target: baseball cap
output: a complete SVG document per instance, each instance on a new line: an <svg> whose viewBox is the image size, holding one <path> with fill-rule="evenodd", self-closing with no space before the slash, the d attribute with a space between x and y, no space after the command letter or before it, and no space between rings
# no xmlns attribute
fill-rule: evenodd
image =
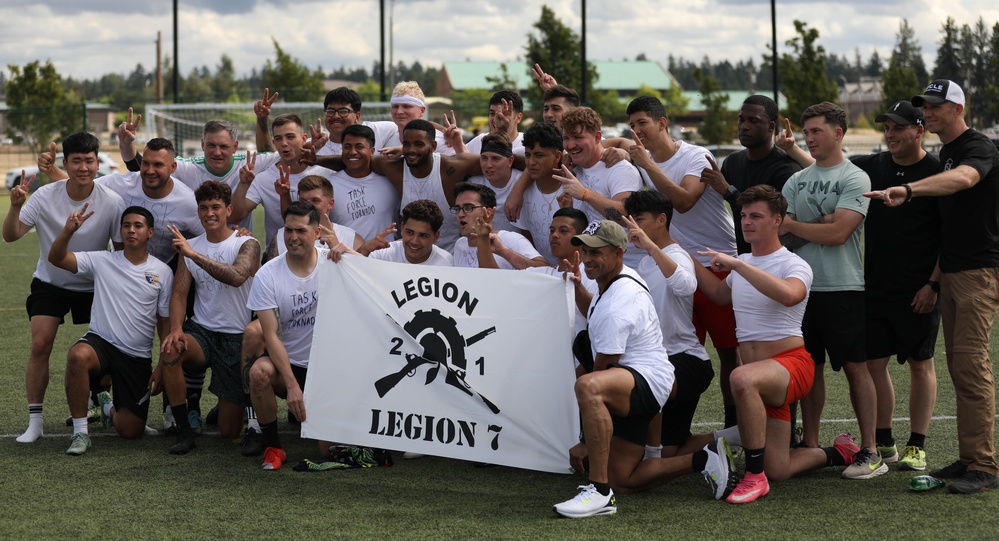
<svg viewBox="0 0 999 541"><path fill-rule="evenodd" d="M903 100L897 102L890 107L888 111L879 115L875 118L875 122L882 123L889 119L900 125L914 124L919 125L923 125L923 114L922 110L914 106L909 101Z"/></svg>
<svg viewBox="0 0 999 541"><path fill-rule="evenodd" d="M578 246L584 244L593 248L597 248L610 245L627 249L627 235L623 227L611 220L592 221L581 234L574 236L571 240L571 245Z"/></svg>
<svg viewBox="0 0 999 541"><path fill-rule="evenodd" d="M963 91L958 84L950 80L944 79L938 79L931 82L925 89L924 94L913 97L911 101L914 106L919 107L923 106L924 102L936 105L949 101L956 104L965 105L965 96Z"/></svg>

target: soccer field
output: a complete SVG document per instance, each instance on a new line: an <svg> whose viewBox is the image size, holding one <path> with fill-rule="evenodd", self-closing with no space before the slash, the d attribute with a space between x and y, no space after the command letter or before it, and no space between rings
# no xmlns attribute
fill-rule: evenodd
<svg viewBox="0 0 999 541"><path fill-rule="evenodd" d="M0 449L6 461L0 479L0 539L77 539L418 538L563 539L567 538L670 539L990 539L999 536L999 491L969 496L950 495L944 488L920 494L907 491L909 478L919 473L895 470L868 481L842 480L839 468L830 468L772 485L771 495L756 503L739 507L713 500L700 474L691 474L647 493L618 496L618 515L576 520L557 518L550 506L576 494L575 485L586 483L583 475L557 475L502 467L478 468L467 462L432 457L406 461L396 452L394 467L302 473L290 469L300 458L315 457L315 442L295 437L279 400L279 417L289 458L285 468L275 472L259 471L259 459L240 456L237 443L224 441L209 430L198 439L198 449L184 457L166 453L172 438L157 436L124 442L110 429L91 424L94 447L82 458L65 455L71 430L63 424L68 414L63 387L66 350L86 331L84 326L64 325L54 345L45 408L45 437L33 444L15 443L27 420L23 378L31 334L23 305L39 249L33 231L14 244L0 244L5 284L0 291ZM937 348L938 401L926 448L930 469L948 464L957 458L954 395L944 360L942 338ZM845 375L827 373L828 395L821 440L828 445L839 432L858 432L848 397ZM897 398L895 437L901 448L908 435L908 370L892 362ZM694 431L720 428L721 400L716 383L702 399ZM148 425L161 428L160 398L154 398ZM996 358L999 339L993 329L992 358ZM208 393L202 403L206 412L216 400ZM1 196L0 214L6 214L7 196Z"/></svg>

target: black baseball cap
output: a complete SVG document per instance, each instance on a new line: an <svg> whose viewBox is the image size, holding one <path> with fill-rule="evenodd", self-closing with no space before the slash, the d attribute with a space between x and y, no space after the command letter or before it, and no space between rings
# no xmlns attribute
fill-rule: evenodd
<svg viewBox="0 0 999 541"><path fill-rule="evenodd" d="M909 101L903 100L897 102L890 107L888 111L879 115L875 118L875 122L882 123L889 119L900 125L908 125L910 124L923 125L923 114L922 110L916 107Z"/></svg>
<svg viewBox="0 0 999 541"><path fill-rule="evenodd" d="M931 82L926 88L924 94L913 97L911 101L913 106L922 107L925 102L936 105L949 101L956 104L965 105L965 96L963 91L959 85L951 80L943 79L938 79Z"/></svg>

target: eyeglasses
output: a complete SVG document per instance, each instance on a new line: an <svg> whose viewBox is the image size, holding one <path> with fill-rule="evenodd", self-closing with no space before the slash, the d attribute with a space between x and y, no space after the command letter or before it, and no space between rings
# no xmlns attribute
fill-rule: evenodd
<svg viewBox="0 0 999 541"><path fill-rule="evenodd" d="M326 116L331 117L335 115L339 116L343 118L348 116L356 111L346 107L344 108L335 109L329 108L324 111Z"/></svg>
<svg viewBox="0 0 999 541"><path fill-rule="evenodd" d="M467 214L468 214L479 208L485 208L485 205L478 205L466 204L459 206L460 205L451 206L450 209L451 213L456 214L462 211Z"/></svg>

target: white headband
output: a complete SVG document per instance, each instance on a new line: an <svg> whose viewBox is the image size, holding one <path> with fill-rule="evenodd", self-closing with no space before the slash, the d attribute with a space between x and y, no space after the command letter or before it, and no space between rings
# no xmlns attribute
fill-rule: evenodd
<svg viewBox="0 0 999 541"><path fill-rule="evenodd" d="M413 96L409 95L400 95L398 96L393 96L390 101L391 105L400 104L409 104L414 105L420 107L426 107L425 103L421 100Z"/></svg>

